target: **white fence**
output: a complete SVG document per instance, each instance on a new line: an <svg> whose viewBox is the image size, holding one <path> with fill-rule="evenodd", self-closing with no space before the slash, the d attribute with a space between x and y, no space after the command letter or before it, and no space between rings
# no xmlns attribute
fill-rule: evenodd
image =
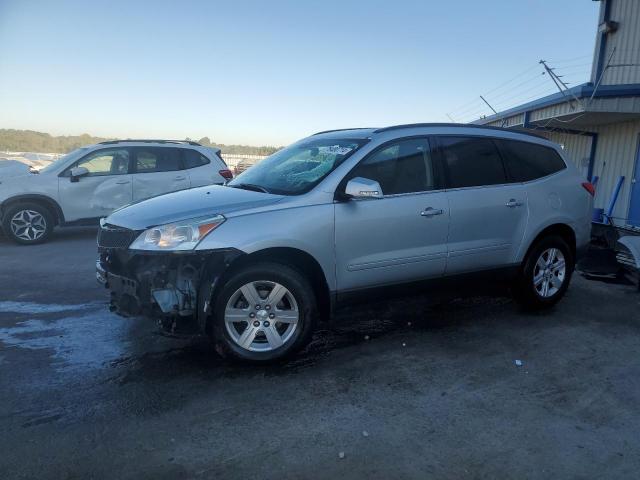
<svg viewBox="0 0 640 480"><path fill-rule="evenodd" d="M225 162L229 167L235 167L240 161L245 160L255 160L257 164L257 162L267 157L266 156L245 154L229 154L222 152L221 156Z"/></svg>

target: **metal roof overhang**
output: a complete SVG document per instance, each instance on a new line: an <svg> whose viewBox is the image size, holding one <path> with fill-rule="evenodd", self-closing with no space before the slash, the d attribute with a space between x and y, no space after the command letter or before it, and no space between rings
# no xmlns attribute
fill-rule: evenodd
<svg viewBox="0 0 640 480"><path fill-rule="evenodd" d="M640 117L640 84L598 86L596 90L590 82L572 88L563 93L559 92L487 117L478 120L471 123L482 125L505 122L505 126L531 128L586 129L590 126L600 125L636 119Z"/></svg>

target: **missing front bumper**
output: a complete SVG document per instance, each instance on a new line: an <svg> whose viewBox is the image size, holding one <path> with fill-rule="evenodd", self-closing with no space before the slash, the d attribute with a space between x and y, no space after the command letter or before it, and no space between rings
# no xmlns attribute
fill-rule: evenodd
<svg viewBox="0 0 640 480"><path fill-rule="evenodd" d="M222 276L229 266L242 252L234 249L214 250L201 252L173 253L144 252L112 249L101 249L99 258L96 264L96 279L110 291L110 310L126 317L143 316L157 320L163 330L173 333L192 333L205 331L209 301Z"/></svg>

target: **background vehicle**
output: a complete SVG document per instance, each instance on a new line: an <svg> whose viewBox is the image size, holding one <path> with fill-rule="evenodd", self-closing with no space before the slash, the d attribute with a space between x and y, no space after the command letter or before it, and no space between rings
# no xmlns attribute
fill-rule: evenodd
<svg viewBox="0 0 640 480"><path fill-rule="evenodd" d="M46 241L55 225L73 225L97 223L98 219L125 205L141 200L173 191L213 184L222 184L233 176L219 155L219 149L209 148L190 141L152 140L123 140L103 142L95 145L79 148L39 171L35 170L9 178L0 178L0 222L6 235L17 243L32 244Z"/></svg>
<svg viewBox="0 0 640 480"><path fill-rule="evenodd" d="M100 254L96 275L112 291L112 308L123 314L141 313L160 318L172 332L192 321L195 328L210 335L222 353L246 360L267 361L290 354L306 344L319 318L329 318L335 306L349 299L408 292L410 288L455 288L458 292L504 281L523 305L535 309L551 307L566 293L577 256L588 246L593 189L562 156L561 147L540 137L503 129L445 124L416 124L377 129L358 129L322 132L282 149L224 186L190 190L152 199L115 212L104 221L98 239Z"/></svg>
<svg viewBox="0 0 640 480"><path fill-rule="evenodd" d="M243 159L237 163L234 167L234 175L237 176L242 173L246 170L260 161L259 159Z"/></svg>

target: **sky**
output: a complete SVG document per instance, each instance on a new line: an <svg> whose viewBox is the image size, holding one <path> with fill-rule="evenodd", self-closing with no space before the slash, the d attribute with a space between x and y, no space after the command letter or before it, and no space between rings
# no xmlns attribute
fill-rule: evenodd
<svg viewBox="0 0 640 480"><path fill-rule="evenodd" d="M390 0L150 1L0 0L0 128L30 129L58 135L88 134L124 138L208 138L222 144L285 145L319 130L354 127L378 127L404 123L442 121L468 121L490 112L478 97L482 93L499 110L533 97L553 92L555 88L538 63L543 58L572 84L587 82L594 47L599 3L589 0Z"/></svg>

